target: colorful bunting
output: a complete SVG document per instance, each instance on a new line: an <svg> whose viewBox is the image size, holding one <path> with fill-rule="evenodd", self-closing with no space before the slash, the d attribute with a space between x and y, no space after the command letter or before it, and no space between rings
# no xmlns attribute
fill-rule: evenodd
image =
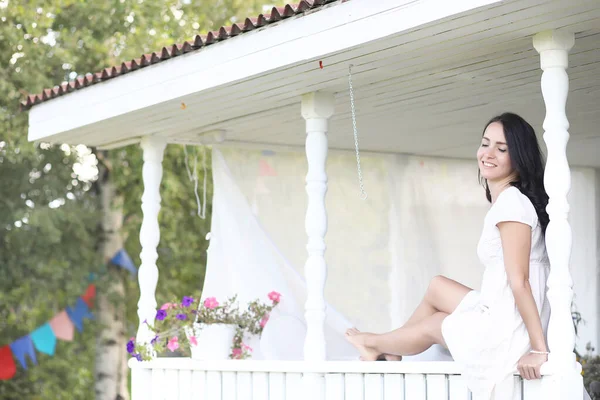
<svg viewBox="0 0 600 400"><path fill-rule="evenodd" d="M16 365L15 365L11 349L9 345L0 348L0 380L7 380L12 378L16 373Z"/></svg>
<svg viewBox="0 0 600 400"><path fill-rule="evenodd" d="M74 336L74 327L73 323L69 318L68 314L64 310L51 319L49 323L56 338L65 341L72 341Z"/></svg>
<svg viewBox="0 0 600 400"><path fill-rule="evenodd" d="M21 365L24 369L28 369L27 368L26 356L28 356L35 365L37 362L34 347L31 339L29 335L26 335L16 340L10 345L10 349Z"/></svg>
<svg viewBox="0 0 600 400"><path fill-rule="evenodd" d="M78 298L74 306L67 308L54 316L51 320L34 330L30 335L26 335L5 346L0 348L0 380L7 380L13 378L16 373L16 364L13 358L16 358L24 369L27 369L27 357L34 363L37 364L36 354L35 350L53 356L55 352L57 339L68 341L73 340L75 326L81 332L83 328L83 322L84 318L93 319L94 317L90 310L93 305L97 287L93 284L89 284L84 294ZM110 262L136 274L137 270L131 259L124 249L120 249L113 257ZM90 282L95 279L93 272L90 276Z"/></svg>
<svg viewBox="0 0 600 400"><path fill-rule="evenodd" d="M137 274L137 269L133 262L125 250L121 249L116 253L110 261L113 264L121 267L129 271L133 274Z"/></svg>
<svg viewBox="0 0 600 400"><path fill-rule="evenodd" d="M31 339L36 349L40 352L47 354L51 356L54 355L56 344L56 337L49 323L46 323L31 333Z"/></svg>
<svg viewBox="0 0 600 400"><path fill-rule="evenodd" d="M83 328L83 322L84 318L93 319L93 314L90 313L87 305L83 299L79 297L74 308L68 307L66 309L67 314L79 332L82 332Z"/></svg>

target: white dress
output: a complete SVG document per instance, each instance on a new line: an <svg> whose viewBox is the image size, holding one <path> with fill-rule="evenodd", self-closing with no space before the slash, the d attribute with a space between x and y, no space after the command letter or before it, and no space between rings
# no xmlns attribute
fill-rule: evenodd
<svg viewBox="0 0 600 400"><path fill-rule="evenodd" d="M500 194L486 215L482 234L477 249L479 259L485 267L481 291L472 291L467 294L453 313L446 317L441 326L442 334L455 361L460 365L469 388L477 398L489 399L496 384L502 381L515 371L519 359L531 349L528 333L517 307L507 278L500 235L497 224L504 221L515 221L531 226L531 247L529 271L529 281L545 335L546 335L550 312L550 308L546 295L546 283L549 273L549 264L543 234L533 205L530 200L515 187L508 187Z"/></svg>

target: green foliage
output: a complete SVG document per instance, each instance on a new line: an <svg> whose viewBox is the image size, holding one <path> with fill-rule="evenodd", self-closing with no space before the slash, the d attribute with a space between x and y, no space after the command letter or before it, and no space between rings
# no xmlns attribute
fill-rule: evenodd
<svg viewBox="0 0 600 400"><path fill-rule="evenodd" d="M196 34L231 22L230 16L241 17L258 14L264 1L256 0L153 1L133 0L84 1L80 0L0 0L0 52L5 55L0 61L0 207L0 347L7 344L38 327L76 299L86 287L89 274L104 272L98 252L99 206L92 179L75 172L74 166L93 163L95 157L82 147L27 143L27 114L18 111L19 102L27 93L38 93L67 79L133 58L166 45L190 39ZM204 275L207 243L204 237L209 228L210 206L205 221L196 216L196 201L185 168L182 146L169 145L165 155L162 189L161 242L158 250L160 275L157 294L159 304L184 292L198 295ZM94 346L96 326L86 320L84 334L76 334L74 342L59 342L54 358L38 353L39 366L24 371L19 367L14 379L0 382L0 399L93 399ZM109 152L107 157L113 167L112 178L125 199L123 233L126 240L126 249L138 266L140 247L138 237L141 224L141 150L131 146ZM137 330L136 304L139 294L136 279L129 279L127 289L128 336ZM211 199L212 185L209 175L207 199ZM100 291L108 275L98 281Z"/></svg>

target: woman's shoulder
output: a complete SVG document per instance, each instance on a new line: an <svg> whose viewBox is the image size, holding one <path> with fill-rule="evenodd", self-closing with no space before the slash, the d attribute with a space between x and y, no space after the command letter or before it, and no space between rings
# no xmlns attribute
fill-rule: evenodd
<svg viewBox="0 0 600 400"><path fill-rule="evenodd" d="M490 214L493 224L495 225L500 222L507 221L513 221L525 223L533 228L537 225L538 220L536 211L530 199L525 195L516 187L510 186L500 193L494 204L490 210Z"/></svg>

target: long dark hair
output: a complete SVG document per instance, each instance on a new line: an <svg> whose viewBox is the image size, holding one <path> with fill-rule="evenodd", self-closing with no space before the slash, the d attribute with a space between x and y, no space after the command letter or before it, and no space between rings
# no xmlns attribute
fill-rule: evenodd
<svg viewBox="0 0 600 400"><path fill-rule="evenodd" d="M493 118L485 125L484 132L491 123L498 122L502 124L512 165L517 172L517 180L510 184L519 189L532 203L536 211L544 235L549 221L549 217L546 210L549 198L543 185L544 171L544 162L542 153L533 127L521 117L513 113L507 112ZM491 203L491 194L486 180L479 175L479 179L485 188L487 200Z"/></svg>

